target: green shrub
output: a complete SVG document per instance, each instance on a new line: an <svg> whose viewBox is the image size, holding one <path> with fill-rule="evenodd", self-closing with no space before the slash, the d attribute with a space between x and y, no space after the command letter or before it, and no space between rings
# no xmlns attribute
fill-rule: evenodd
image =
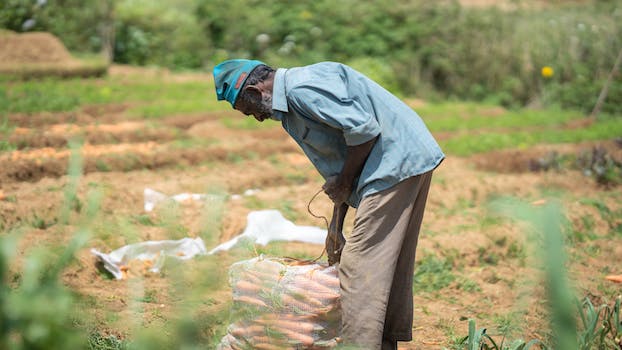
<svg viewBox="0 0 622 350"><path fill-rule="evenodd" d="M106 20L106 7L112 0L61 0L51 0L44 2L33 0L3 0L0 4L0 28L4 28L19 32L26 31L47 31L59 36L69 49L85 52L97 51L101 48L102 38L101 26ZM29 19L33 26L23 26Z"/></svg>
<svg viewBox="0 0 622 350"><path fill-rule="evenodd" d="M116 36L114 52L114 58L116 62L142 65L149 64L156 64L174 68L198 68L202 67L207 56L207 50L208 44L194 15L191 11L193 5L191 0L180 0L165 2L157 2L142 0L127 0L118 2L116 10Z"/></svg>
<svg viewBox="0 0 622 350"><path fill-rule="evenodd" d="M348 65L364 74L388 90L394 93L400 93L400 88L397 82L393 69L382 60L369 57L359 57L347 62Z"/></svg>
<svg viewBox="0 0 622 350"><path fill-rule="evenodd" d="M461 7L458 1L438 1L406 0L391 2L384 0L360 1L350 0L336 1L324 0L287 2L276 0L266 0L256 4L247 0L170 0L158 2L143 0L98 1L86 0L49 1L46 6L36 6L34 1L9 0L0 5L0 27L22 31L25 19L35 18L37 24L30 30L46 30L58 35L71 50L99 51L106 40L102 28L114 21L116 36L114 51L116 63L152 64L175 68L209 68L223 59L236 57L259 58L274 66L294 66L325 60L349 62L394 92L403 95L435 96L489 101L511 107L530 105L554 105L590 112L622 46L622 9L616 1L594 1L570 5L558 3L545 6L510 9ZM622 81L619 74L613 80L603 109L605 113L622 113ZM553 76L543 77L540 70L546 66L552 68ZM115 5L113 18L107 6Z"/></svg>
<svg viewBox="0 0 622 350"><path fill-rule="evenodd" d="M532 104L550 104L590 111L612 67L622 41L622 29L618 24L622 18L622 10L613 3L550 6L531 9L502 10L495 8L465 8L453 1L428 2L420 1L402 1L395 3L379 0L362 2L348 1L333 2L328 0L295 2L264 1L260 8L247 6L244 0L199 2L197 13L203 29L215 47L227 53L226 57L257 57L277 66L304 64L322 60L350 61L361 71L379 72L380 67L393 69L393 74L369 75L388 85L390 90L407 95L424 93L427 88L439 91L446 97L492 101L510 107ZM604 111L617 114L622 108L622 82L618 78L613 81ZM553 68L553 76L546 78L540 74L544 65ZM243 22L243 27L230 25Z"/></svg>
<svg viewBox="0 0 622 350"><path fill-rule="evenodd" d="M57 349L78 348L85 343L81 331L73 326L74 308L74 296L59 282L59 275L64 267L70 263L76 250L84 243L84 236L77 236L59 257L51 256L49 252L44 250L37 250L26 257L23 268L19 273L18 285L9 281L9 267L14 259L17 241L17 236L13 234L0 237L0 311L0 347L4 349Z"/></svg>

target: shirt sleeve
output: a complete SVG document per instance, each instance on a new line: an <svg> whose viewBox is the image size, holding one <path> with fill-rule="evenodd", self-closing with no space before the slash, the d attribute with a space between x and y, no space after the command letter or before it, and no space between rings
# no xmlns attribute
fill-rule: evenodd
<svg viewBox="0 0 622 350"><path fill-rule="evenodd" d="M343 131L345 141L348 146L355 146L369 141L379 135L381 130L376 118L355 99L350 97L343 81L339 78L320 81L311 81L293 88L288 92L288 99L293 107L301 114L316 121L324 123L332 127Z"/></svg>

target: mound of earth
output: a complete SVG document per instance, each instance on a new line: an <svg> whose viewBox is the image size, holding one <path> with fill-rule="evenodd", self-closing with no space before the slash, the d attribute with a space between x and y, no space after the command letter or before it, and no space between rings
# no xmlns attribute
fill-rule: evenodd
<svg viewBox="0 0 622 350"><path fill-rule="evenodd" d="M0 63L5 64L52 63L75 63L75 59L71 55L60 40L52 34L44 32L31 32L33 33L13 34L0 35Z"/></svg>
<svg viewBox="0 0 622 350"><path fill-rule="evenodd" d="M101 75L106 72L108 65L104 62L85 62L74 58L59 39L51 33L42 32L20 33L4 32L0 33L0 74L29 78L44 76L84 76Z"/></svg>

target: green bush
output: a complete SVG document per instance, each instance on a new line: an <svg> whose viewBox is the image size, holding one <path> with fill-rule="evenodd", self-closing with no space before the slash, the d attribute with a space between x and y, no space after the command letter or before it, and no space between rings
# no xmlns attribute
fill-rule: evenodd
<svg viewBox="0 0 622 350"><path fill-rule="evenodd" d="M116 62L141 65L154 64L174 68L202 68L207 55L208 42L205 38L197 21L192 12L192 1L179 0L166 2L156 2L143 0L119 1L116 10L116 36L114 54Z"/></svg>
<svg viewBox="0 0 622 350"><path fill-rule="evenodd" d="M243 0L199 2L197 13L204 31L215 47L227 53L227 57L256 57L278 66L305 64L321 60L333 60L356 63L359 70L379 71L377 62L393 70L392 74L382 74L381 83L394 82L390 90L407 95L421 94L430 89L441 92L444 97L492 101L509 107L550 104L590 111L612 67L622 42L622 28L618 24L622 19L622 9L612 2L569 6L561 5L535 9L502 10L495 8L465 8L453 1L430 2L418 1L388 2L384 0L357 2L351 0L336 2L325 0L289 3L273 0L264 1L261 6L250 6ZM614 113L622 111L622 81L618 78L613 81L603 112ZM545 66L552 67L554 74L549 78L542 77L541 69Z"/></svg>
<svg viewBox="0 0 622 350"><path fill-rule="evenodd" d="M98 51L101 47L101 25L106 21L106 3L114 0L49 0L45 2L34 0L3 0L0 4L0 28L4 28L19 32L26 31L48 31L60 37L65 45L71 50L83 52L89 52ZM27 21L31 24L26 26Z"/></svg>
<svg viewBox="0 0 622 350"><path fill-rule="evenodd" d="M462 7L457 1L388 0L354 1L309 0L296 2L276 0L171 0L155 2L144 0L97 1L93 0L49 0L46 6L37 6L35 1L6 0L0 7L0 27L22 30L26 18L38 19L32 30L48 30L58 35L71 50L90 51L101 49L103 40L101 27L115 19L115 62L135 64L153 64L176 68L209 68L223 59L236 57L261 59L274 66L294 66L326 60L354 63L358 69L385 83L390 90L399 94L482 100L510 107L552 105L590 112L622 46L622 8L617 1L594 1L568 5L559 3L531 8L518 6L512 9ZM622 113L622 73L613 79L603 110L607 113ZM540 70L546 66L552 68L553 76L543 77ZM105 5L115 4L113 19Z"/></svg>
<svg viewBox="0 0 622 350"><path fill-rule="evenodd" d="M401 90L397 82L393 69L382 60L369 57L360 57L347 62L346 63L355 69L366 75L389 91L399 94Z"/></svg>
<svg viewBox="0 0 622 350"><path fill-rule="evenodd" d="M4 0L0 5L0 27L15 31L21 31L24 23L29 19L33 18L39 7L36 6L36 1L10 0Z"/></svg>

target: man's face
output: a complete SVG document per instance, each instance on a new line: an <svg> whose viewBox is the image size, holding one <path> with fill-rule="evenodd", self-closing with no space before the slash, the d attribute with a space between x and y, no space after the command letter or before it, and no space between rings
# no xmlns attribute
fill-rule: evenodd
<svg viewBox="0 0 622 350"><path fill-rule="evenodd" d="M246 115L253 115L256 120L262 123L265 119L269 119L273 117L274 113L272 109L272 95L264 93L260 95L262 97L257 96L257 103L251 103L240 100L237 101L234 108L239 111Z"/></svg>

